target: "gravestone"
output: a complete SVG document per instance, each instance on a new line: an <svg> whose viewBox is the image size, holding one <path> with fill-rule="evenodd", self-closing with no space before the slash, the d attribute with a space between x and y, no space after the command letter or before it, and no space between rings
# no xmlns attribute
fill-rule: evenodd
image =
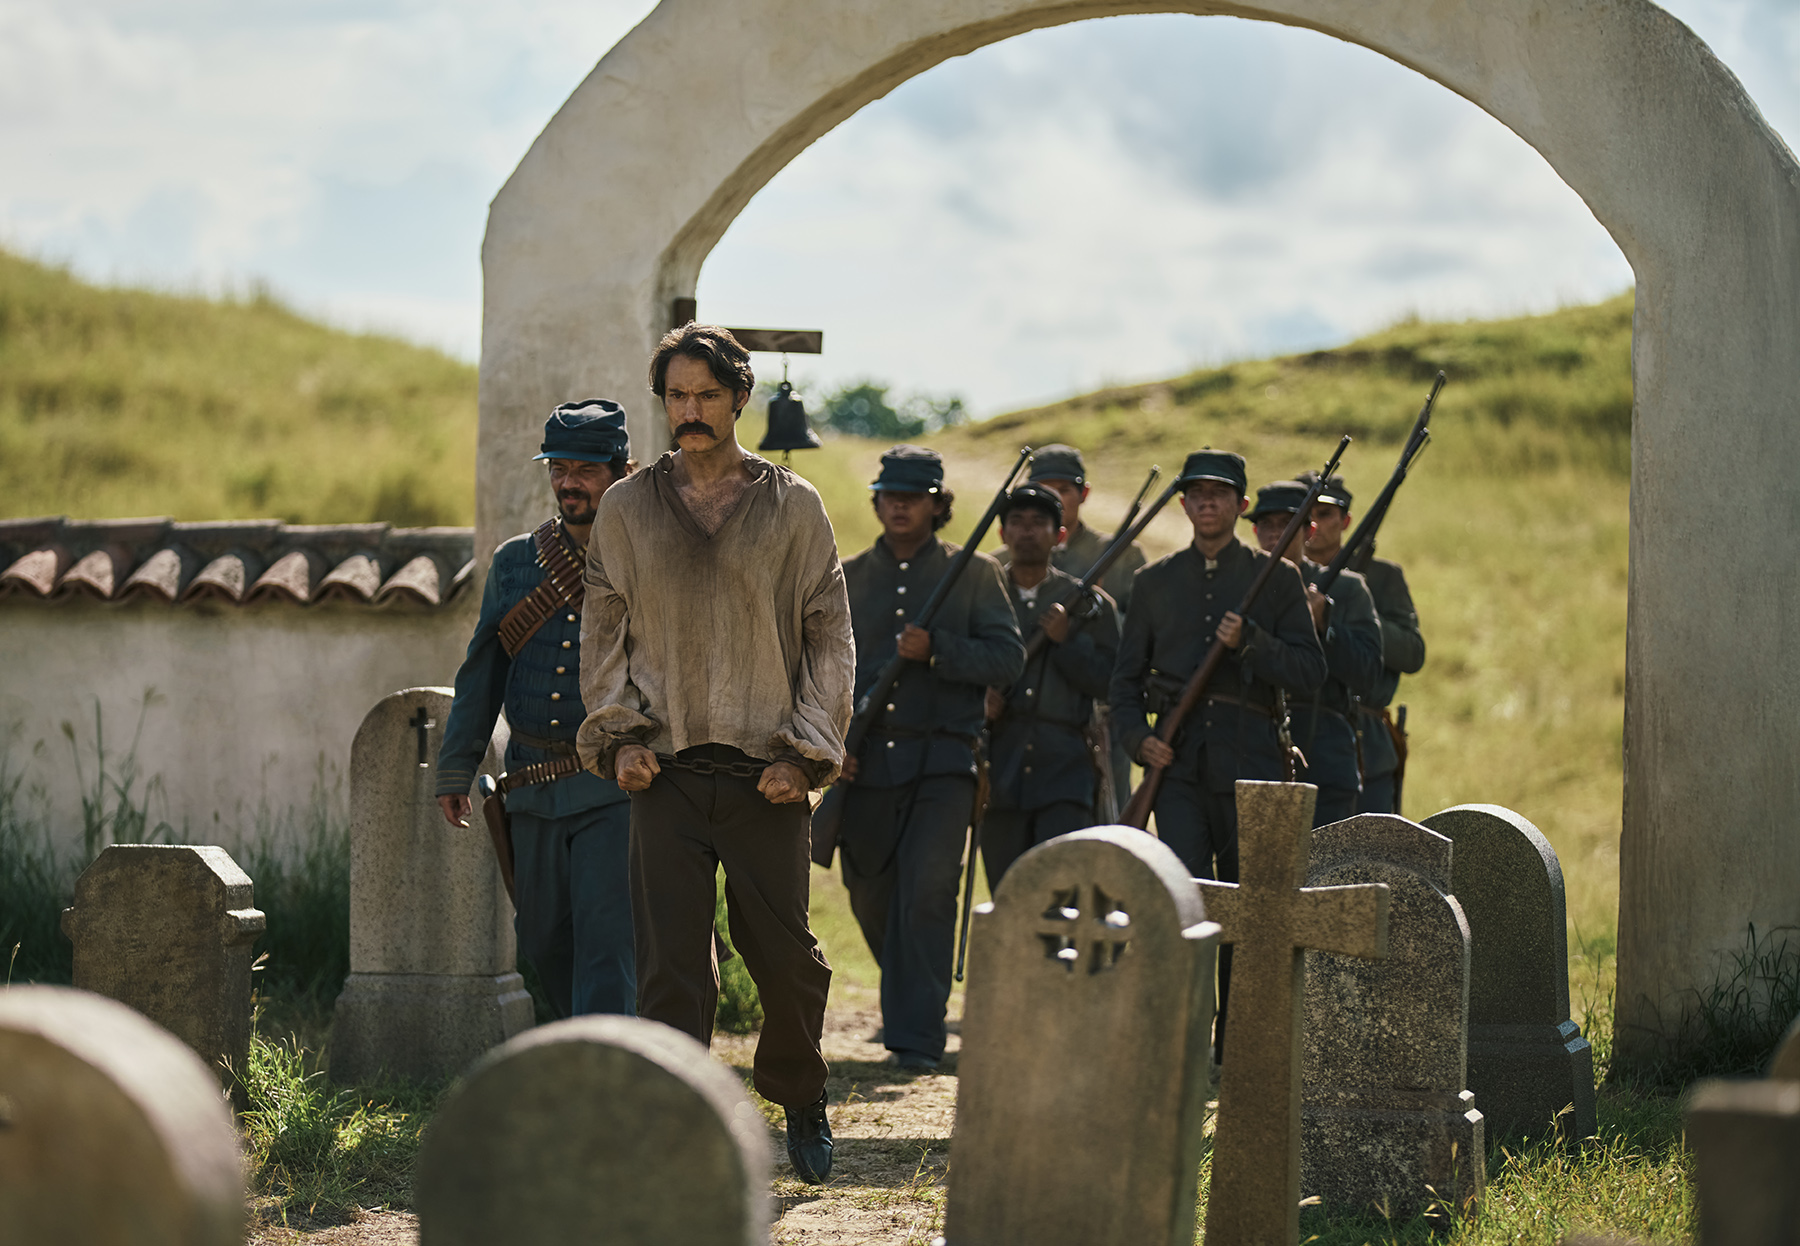
<svg viewBox="0 0 1800 1246"><path fill-rule="evenodd" d="M993 901L974 910L945 1231L950 1246L1192 1244L1209 1070L1212 985L1219 927L1206 921L1200 893L1174 851L1143 831L1115 825L1070 833L1031 849L1009 868Z"/></svg>
<svg viewBox="0 0 1800 1246"><path fill-rule="evenodd" d="M171 1242L189 1246L233 1246L243 1240L244 1184L234 1120L212 1070L183 1042L126 1005L89 992L47 986L16 986L0 991L0 1242L121 1246Z"/></svg>
<svg viewBox="0 0 1800 1246"><path fill-rule="evenodd" d="M1797 1017L1785 1033L1772 1058L1768 1072L1769 1079L1789 1081L1800 1081L1800 1017Z"/></svg>
<svg viewBox="0 0 1800 1246"><path fill-rule="evenodd" d="M513 911L477 807L469 828L454 828L445 820L434 797L436 760L452 698L451 689L417 688L388 695L366 716L353 742L350 773L351 833L350 972L336 1006L331 1042L331 1077L343 1084L387 1074L428 1080L460 1072L473 1060L533 1024L533 1005L515 966ZM481 771L497 775L507 738L501 727Z"/></svg>
<svg viewBox="0 0 1800 1246"><path fill-rule="evenodd" d="M252 881L222 847L115 843L104 850L77 880L72 906L62 912L61 927L73 944L73 985L122 1002L183 1041L241 1098L240 1079L247 1065L252 1013L252 943L266 927L265 915L254 907Z"/></svg>
<svg viewBox="0 0 1800 1246"><path fill-rule="evenodd" d="M1791 1246L1800 1241L1800 1082L1766 1081L1704 1081L1693 1090L1685 1112L1686 1136L1695 1156L1698 1238L1702 1246Z"/></svg>
<svg viewBox="0 0 1800 1246"><path fill-rule="evenodd" d="M1453 844L1447 838L1397 815L1366 813L1314 830L1307 881L1312 886L1385 883L1390 890L1387 958L1377 963L1314 950L1306 954L1306 1026L1302 1101L1301 1190L1331 1212L1376 1213L1400 1219L1473 1207L1486 1184L1484 1134L1479 1102L1465 1087L1470 951L1470 929L1451 888Z"/></svg>
<svg viewBox="0 0 1800 1246"><path fill-rule="evenodd" d="M734 1075L693 1038L661 1023L630 1017L592 1015L559 1021L522 1034L481 1060L448 1098L429 1127L418 1161L415 1194L422 1246L560 1246L577 1241L604 1241L615 1246L765 1246L769 1240L770 1128Z"/></svg>
<svg viewBox="0 0 1800 1246"><path fill-rule="evenodd" d="M1430 816L1422 824L1454 842L1451 892L1462 907L1471 936L1467 1089L1475 1095L1488 1141L1521 1136L1540 1137L1553 1127L1571 1145L1594 1134L1597 1126L1592 1050L1570 1015L1564 887L1559 861L1547 839L1524 817L1497 805L1461 805Z"/></svg>
<svg viewBox="0 0 1800 1246"><path fill-rule="evenodd" d="M1377 960L1387 955L1389 891L1383 883L1303 888L1312 838L1311 824L1317 789L1313 785L1240 781L1235 785L1239 822L1240 884L1198 880L1208 913L1222 926L1221 941L1235 947L1226 1049L1229 1058L1222 1070L1206 1221L1207 1246L1290 1246L1297 1240L1300 1193L1300 1087L1304 949L1319 948Z"/></svg>

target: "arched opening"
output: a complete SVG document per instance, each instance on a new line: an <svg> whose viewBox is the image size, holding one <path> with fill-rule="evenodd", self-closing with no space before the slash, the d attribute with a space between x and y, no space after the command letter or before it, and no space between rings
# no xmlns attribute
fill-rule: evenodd
<svg viewBox="0 0 1800 1246"><path fill-rule="evenodd" d="M663 4L606 58L545 131L495 202L486 241L479 516L483 543L522 528L529 487L509 443L559 397L575 390L637 394L641 361L675 297L691 297L702 261L749 199L798 152L869 101L942 60L1029 30L1129 12L1227 13L1312 28L1398 60L1479 105L1536 149L1588 205L1625 253L1637 277L1625 803L1621 885L1620 1048L1657 1049L1685 991L1703 988L1739 941L1745 917L1768 925L1793 920L1800 847L1784 829L1800 796L1800 728L1785 711L1800 683L1780 649L1793 577L1770 577L1759 550L1716 546L1715 500L1728 492L1753 513L1785 513L1792 490L1775 466L1800 447L1791 394L1800 391L1800 192L1800 170L1731 77L1688 30L1646 0L1549 10L1525 0L1493 0L1433 11L1430 22L1386 8L1348 10L1321 0L1268 0L1254 5L1152 4L1057 5L1021 0L855 12L768 0L720 13L692 0ZM1735 745L1744 722L1757 724L1760 748Z"/></svg>

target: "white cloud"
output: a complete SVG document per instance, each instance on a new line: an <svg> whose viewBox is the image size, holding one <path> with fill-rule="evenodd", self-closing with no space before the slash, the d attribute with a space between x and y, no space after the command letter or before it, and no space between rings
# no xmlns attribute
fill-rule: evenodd
<svg viewBox="0 0 1800 1246"><path fill-rule="evenodd" d="M963 392L982 412L1228 357L1325 344L1407 314L1501 314L1607 295L1630 281L1623 259L1583 205L1524 143L1465 101L1379 56L1309 32L1231 19L1163 16L1081 23L1017 38L943 65L870 106L803 154L752 202L705 265L699 291L704 314L734 322L826 328L829 354L795 364L821 384L869 374L911 389ZM649 6L649 0L554 0L529 6L408 0L251 7L217 0L0 0L0 240L99 277L208 289L265 279L302 307L351 326L394 329L473 358L480 329L479 245L488 201L569 91ZM1800 5L1791 0L1680 0L1672 6L1732 66L1779 132L1800 133Z"/></svg>

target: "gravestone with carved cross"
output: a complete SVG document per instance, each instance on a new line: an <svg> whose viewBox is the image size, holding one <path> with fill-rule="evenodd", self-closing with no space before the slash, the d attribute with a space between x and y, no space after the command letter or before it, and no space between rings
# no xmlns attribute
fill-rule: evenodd
<svg viewBox="0 0 1800 1246"><path fill-rule="evenodd" d="M1386 956L1389 889L1381 884L1305 888L1316 789L1313 785L1242 781L1236 784L1239 830L1240 883L1198 880L1208 912L1222 927L1221 940L1235 946L1232 984L1206 1220L1207 1246L1291 1246L1298 1240L1300 1185L1300 1083L1304 985L1302 953L1311 948L1371 959Z"/></svg>
<svg viewBox="0 0 1800 1246"><path fill-rule="evenodd" d="M1078 831L1033 848L1010 867L992 902L974 911L945 1236L951 1246L1191 1243L1209 1068L1208 1055L1217 926L1206 920L1199 892L1174 852L1142 830L1116 826Z"/></svg>
<svg viewBox="0 0 1800 1246"><path fill-rule="evenodd" d="M512 912L487 835L480 827L454 828L444 818L434 797L436 760L453 694L448 688L415 688L386 696L365 718L352 745L350 972L337 1003L331 1048L331 1077L345 1083L385 1072L422 1079L460 1072L474 1059L532 1024L533 1007L516 968ZM503 722L481 769L497 776L506 742Z"/></svg>

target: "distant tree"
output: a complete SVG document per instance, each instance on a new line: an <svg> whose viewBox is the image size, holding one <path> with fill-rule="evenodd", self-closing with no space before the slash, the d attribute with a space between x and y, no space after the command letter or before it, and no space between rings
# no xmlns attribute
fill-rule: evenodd
<svg viewBox="0 0 1800 1246"><path fill-rule="evenodd" d="M824 399L821 423L845 434L886 441L909 440L940 428L966 423L969 417L961 397L917 394L901 401L897 407L887 399L891 386L865 380L842 387Z"/></svg>

